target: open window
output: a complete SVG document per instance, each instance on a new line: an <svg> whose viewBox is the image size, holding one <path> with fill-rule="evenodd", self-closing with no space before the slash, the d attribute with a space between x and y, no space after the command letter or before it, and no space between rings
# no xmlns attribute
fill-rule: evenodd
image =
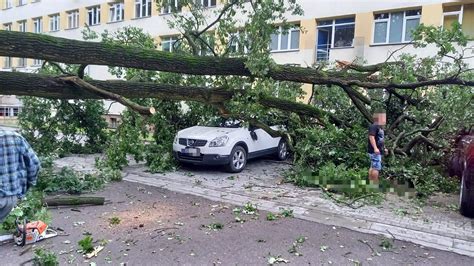
<svg viewBox="0 0 474 266"><path fill-rule="evenodd" d="M329 60L329 54L331 48L339 48L352 47L353 43L355 27L355 17L350 17L348 18L344 18L329 20L324 20L318 21L317 32L317 46L316 61L325 61Z"/></svg>
<svg viewBox="0 0 474 266"><path fill-rule="evenodd" d="M452 29L454 23L458 22L461 26L463 32L470 37L474 37L474 4L466 4L464 5L451 5L443 6L443 28L448 29Z"/></svg>

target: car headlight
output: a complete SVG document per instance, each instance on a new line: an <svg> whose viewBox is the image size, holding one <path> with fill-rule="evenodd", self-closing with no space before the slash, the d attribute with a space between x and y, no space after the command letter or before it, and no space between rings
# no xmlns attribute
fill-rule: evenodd
<svg viewBox="0 0 474 266"><path fill-rule="evenodd" d="M174 144L178 144L178 136L176 135L174 139Z"/></svg>
<svg viewBox="0 0 474 266"><path fill-rule="evenodd" d="M225 146L228 141L228 136L221 136L214 139L210 142L209 147L220 147Z"/></svg>

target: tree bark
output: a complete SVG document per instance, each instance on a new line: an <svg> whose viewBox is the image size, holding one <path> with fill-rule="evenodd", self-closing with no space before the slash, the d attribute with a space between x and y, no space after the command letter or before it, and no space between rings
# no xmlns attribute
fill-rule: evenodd
<svg viewBox="0 0 474 266"><path fill-rule="evenodd" d="M207 103L218 103L230 100L233 95L232 91L222 88L211 88L187 86L185 87L177 85L152 83L148 82L137 82L117 80L107 81L89 80L88 83L127 98L156 98L174 100L178 101L183 100L189 100ZM4 72L0 71L0 94L5 95L32 96L55 99L99 99L103 97L89 91L79 89L72 84L66 81L61 77L55 77L36 74L17 72Z"/></svg>
<svg viewBox="0 0 474 266"><path fill-rule="evenodd" d="M193 56L148 49L143 49L115 44L73 40L40 34L0 30L0 56L36 58L56 62L86 65L102 65L123 67L198 75L222 75L253 76L245 64L245 58L230 58L199 56ZM428 86L445 85L455 84L465 86L474 86L474 80L464 80L458 77L448 77L443 79L431 80L409 83L390 83L369 79L368 73L349 73L345 71L323 71L318 69L279 65L271 65L265 77L280 81L288 81L313 84L345 86L357 86L372 89L390 88L401 89L411 89Z"/></svg>
<svg viewBox="0 0 474 266"><path fill-rule="evenodd" d="M145 82L136 82L116 80L112 81L108 81L88 80L87 83L107 91L107 92L131 99L136 98L154 98L177 101L195 101L207 104L218 106L232 99L235 93L231 90L223 88L212 88L183 86ZM17 72L4 72L0 71L0 94L4 95L33 96L54 99L101 99L105 98L115 100L117 100L105 94L98 94L86 89L82 89L69 81L64 77L55 77L36 74ZM328 117L331 122L339 126L344 123L330 113L307 104L299 103L293 101L266 96L262 96L258 99L258 103L265 107L278 109L320 119Z"/></svg>
<svg viewBox="0 0 474 266"><path fill-rule="evenodd" d="M60 206L81 205L104 205L105 201L105 197L88 197L68 196L61 196L57 197L49 197L43 199L43 202L48 206Z"/></svg>

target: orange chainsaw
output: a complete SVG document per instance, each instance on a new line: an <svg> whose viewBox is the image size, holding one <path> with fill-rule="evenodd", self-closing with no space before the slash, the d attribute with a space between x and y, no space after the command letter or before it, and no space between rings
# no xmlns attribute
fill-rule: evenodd
<svg viewBox="0 0 474 266"><path fill-rule="evenodd" d="M42 221L37 221L29 222L25 219L21 225L17 219L16 224L16 231L13 236L15 242L18 246L22 246L35 243L42 240L57 236L58 234L57 232L49 228L47 224Z"/></svg>

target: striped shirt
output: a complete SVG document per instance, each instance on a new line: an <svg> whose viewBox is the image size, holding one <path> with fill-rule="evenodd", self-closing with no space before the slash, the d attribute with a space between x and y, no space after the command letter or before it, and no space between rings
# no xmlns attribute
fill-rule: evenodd
<svg viewBox="0 0 474 266"><path fill-rule="evenodd" d="M23 197L29 188L35 185L40 167L40 162L37 156L29 144L22 136L15 132L11 131L0 130L0 197L14 196Z"/></svg>

